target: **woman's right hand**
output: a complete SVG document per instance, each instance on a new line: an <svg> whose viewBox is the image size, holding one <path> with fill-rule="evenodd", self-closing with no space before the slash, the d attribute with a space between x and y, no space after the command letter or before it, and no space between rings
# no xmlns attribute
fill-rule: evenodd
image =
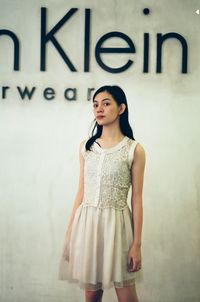
<svg viewBox="0 0 200 302"><path fill-rule="evenodd" d="M69 225L69 227L67 229L64 242L63 252L63 256L65 260L69 261L69 248L70 244L71 230L71 225Z"/></svg>

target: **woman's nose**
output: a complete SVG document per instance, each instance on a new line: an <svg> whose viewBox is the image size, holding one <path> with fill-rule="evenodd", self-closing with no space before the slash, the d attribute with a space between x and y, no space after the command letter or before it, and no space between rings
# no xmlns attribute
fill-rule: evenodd
<svg viewBox="0 0 200 302"><path fill-rule="evenodd" d="M100 104L97 109L97 112L101 111L102 113L103 109L103 108Z"/></svg>

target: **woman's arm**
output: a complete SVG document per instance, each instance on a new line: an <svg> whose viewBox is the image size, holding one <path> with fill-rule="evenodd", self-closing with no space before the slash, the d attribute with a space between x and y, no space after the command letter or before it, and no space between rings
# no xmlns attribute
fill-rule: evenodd
<svg viewBox="0 0 200 302"><path fill-rule="evenodd" d="M143 210L142 201L143 181L144 177L145 161L146 161L145 156L145 152L143 148L140 144L137 144L135 148L133 162L131 170L132 178L132 189L131 204L133 217L134 231L134 237L133 241L132 246L139 247L141 247L142 225L143 221Z"/></svg>
<svg viewBox="0 0 200 302"><path fill-rule="evenodd" d="M128 255L127 268L129 272L133 272L138 271L141 267L141 240L142 230L143 216L142 197L143 183L145 163L145 152L143 148L140 144L137 144L134 151L134 155L133 162L131 170L132 178L132 194L131 201L133 225L134 227L133 241L129 250Z"/></svg>
<svg viewBox="0 0 200 302"><path fill-rule="evenodd" d="M85 141L83 141L85 140L81 141L79 148L79 157L80 167L79 180L78 187L75 198L73 205L72 211L69 219L68 224L67 230L70 232L73 221L76 210L82 202L83 198L84 190L84 158L81 152L82 147Z"/></svg>

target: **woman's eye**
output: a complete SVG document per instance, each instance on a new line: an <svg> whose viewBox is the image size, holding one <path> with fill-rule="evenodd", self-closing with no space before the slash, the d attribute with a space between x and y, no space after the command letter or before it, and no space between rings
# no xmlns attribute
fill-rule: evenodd
<svg viewBox="0 0 200 302"><path fill-rule="evenodd" d="M96 104L93 105L94 109L95 108L99 106ZM104 103L104 105L109 106L111 104L107 103Z"/></svg>

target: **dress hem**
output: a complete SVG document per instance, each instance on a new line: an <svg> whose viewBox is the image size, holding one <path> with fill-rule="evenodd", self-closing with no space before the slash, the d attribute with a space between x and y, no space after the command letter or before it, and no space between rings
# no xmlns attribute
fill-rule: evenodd
<svg viewBox="0 0 200 302"><path fill-rule="evenodd" d="M118 288L122 288L131 286L135 284L135 282L136 278L129 279L119 282L111 281L109 284L103 285L100 281L99 284L94 284L81 282L80 280L74 279L63 279L59 278L59 280L69 282L67 283L72 283L78 285L80 289L85 290L89 290L94 291L102 289L103 290L107 290L113 288L113 287ZM118 285L115 283L124 283L122 286Z"/></svg>

